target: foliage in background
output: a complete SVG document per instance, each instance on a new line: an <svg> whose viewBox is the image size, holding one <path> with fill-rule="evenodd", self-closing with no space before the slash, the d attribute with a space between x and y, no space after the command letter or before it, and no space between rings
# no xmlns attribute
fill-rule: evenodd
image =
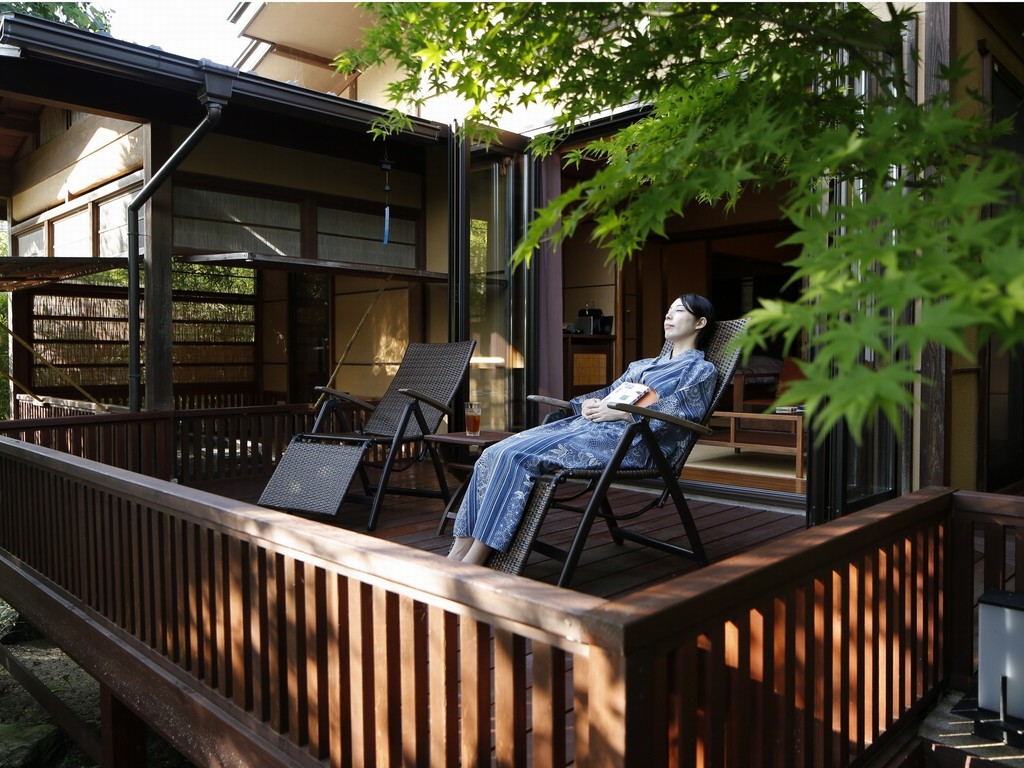
<svg viewBox="0 0 1024 768"><path fill-rule="evenodd" d="M110 12L102 10L88 2L37 3L0 3L0 13L9 12L14 12L63 23L93 32L110 32Z"/></svg>
<svg viewBox="0 0 1024 768"><path fill-rule="evenodd" d="M9 605L0 598L0 642L2 642L5 636L11 633L17 623L18 615L16 611Z"/></svg>
<svg viewBox="0 0 1024 768"><path fill-rule="evenodd" d="M634 125L566 155L570 165L586 157L605 161L594 178L580 182L540 210L514 258L527 264L543 239L565 240L586 220L595 222L593 237L619 265L693 203L717 206L727 215L748 188L773 189L784 194L784 214L797 228L790 241L802 249L793 264L803 294L795 301L768 300L752 312L747 354L776 337L792 346L811 345L805 380L789 388L784 402L804 402L820 434L845 419L856 435L881 412L898 428L900 414L911 408L919 354L929 343L971 354L963 341L972 328L1014 344L1024 341L1024 254L1018 211L1009 205L1020 195L1019 158L992 143L1007 126L990 126L974 104L953 104L941 95L918 105L906 85L904 31L916 18L906 6L887 6L888 19L879 19L860 4L796 3L370 3L377 20L360 49L340 53L335 66L347 72L395 61L400 75L388 89L396 109L373 129L383 136L409 124L398 108L410 111L436 93L458 96L468 105L463 123L474 138L487 137L512 111L540 103L558 110L553 132L533 140L533 152L549 155L572 129L596 116L639 104L649 110ZM963 62L954 62L942 74L950 82L965 75Z"/></svg>
<svg viewBox="0 0 1024 768"><path fill-rule="evenodd" d="M253 269L216 265L192 264L175 262L172 267L172 288L174 292L217 293L252 296L255 292L255 277ZM114 269L77 278L70 282L100 286L128 287L128 274L126 269ZM144 273L139 276L143 287L145 283Z"/></svg>

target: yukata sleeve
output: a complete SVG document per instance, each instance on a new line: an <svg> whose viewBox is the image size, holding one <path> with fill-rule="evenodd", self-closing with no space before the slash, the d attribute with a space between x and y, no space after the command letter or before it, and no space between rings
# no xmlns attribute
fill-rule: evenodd
<svg viewBox="0 0 1024 768"><path fill-rule="evenodd" d="M704 418L713 398L717 381L717 371L714 365L703 360L699 366L695 366L681 376L677 389L670 395L658 400L649 407L653 410L670 413L676 417L699 423ZM682 428L653 418L650 422L652 430L659 441L677 442Z"/></svg>

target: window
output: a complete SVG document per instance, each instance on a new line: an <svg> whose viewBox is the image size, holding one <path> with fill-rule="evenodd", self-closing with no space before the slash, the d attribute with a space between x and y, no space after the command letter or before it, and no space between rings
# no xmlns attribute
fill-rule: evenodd
<svg viewBox="0 0 1024 768"><path fill-rule="evenodd" d="M301 255L300 227L301 223L301 209L298 203L181 186L175 186L173 198L173 241L175 249L186 249L197 252L215 253L248 252L297 257Z"/></svg>
<svg viewBox="0 0 1024 768"><path fill-rule="evenodd" d="M416 222L411 219L396 216L393 209L389 215L364 213L327 207L319 207L317 211L317 255L320 259L413 269L417 268L416 247ZM388 238L385 243L385 230Z"/></svg>

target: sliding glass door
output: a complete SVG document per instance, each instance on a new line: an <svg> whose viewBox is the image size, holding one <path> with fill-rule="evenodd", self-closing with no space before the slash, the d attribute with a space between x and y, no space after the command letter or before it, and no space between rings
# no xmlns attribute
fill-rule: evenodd
<svg viewBox="0 0 1024 768"><path fill-rule="evenodd" d="M518 429L524 427L525 409L524 375L526 355L526 269L513 270L510 263L512 252L522 232L523 220L521 203L524 192L522 154L488 154L471 159L469 178L468 300L469 336L477 342L470 373L470 398L483 404L482 425L485 430Z"/></svg>

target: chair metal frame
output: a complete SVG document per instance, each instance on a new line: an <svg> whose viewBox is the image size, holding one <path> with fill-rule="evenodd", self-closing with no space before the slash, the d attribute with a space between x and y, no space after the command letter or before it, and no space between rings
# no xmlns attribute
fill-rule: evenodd
<svg viewBox="0 0 1024 768"><path fill-rule="evenodd" d="M310 432L294 436L260 499L260 504L292 512L335 516L345 501L358 501L372 505L366 529L375 530L386 493L443 499L446 503L450 498L443 462L435 445L422 439L426 435L436 433L443 418L454 416L453 403L465 378L476 343L471 340L462 342L409 344L395 377L378 403L374 405L345 392L326 387L316 387L326 397ZM392 472L406 469L424 458L425 453L431 458L439 483L439 491L388 485ZM345 414L346 402L370 414L362 428L354 431ZM367 459L367 452L378 446L387 446L387 456L381 464ZM361 495L349 493L349 484L357 473L364 491ZM414 455L402 458L402 449L418 442L424 443ZM366 465L379 467L381 473L375 484L370 482ZM335 432L324 432L332 414L340 428Z"/></svg>
<svg viewBox="0 0 1024 768"><path fill-rule="evenodd" d="M651 419L672 423L700 434L711 434L707 424L729 386L739 358L739 347L732 343L745 329L747 321L742 319L717 322L705 353L706 359L715 365L718 375L714 394L707 410L699 423L636 405L616 404L612 407L641 417L627 427L607 465L601 470L560 468L543 475L535 484L519 527L508 552L492 554L486 563L490 568L521 575L532 550L564 562L558 582L559 587L570 584L594 522L600 517L604 520L616 544L629 540L695 561L701 566L707 563L706 552L679 482L679 476L697 440L692 440L674 461L664 455L650 427ZM669 497L673 500L689 545L685 547L621 526L620 522L633 519L654 508L663 508ZM613 482L624 483L657 479L665 485L661 494L637 511L621 515L614 513L606 495ZM542 523L551 507L579 512L580 519L570 547L565 550L536 539ZM647 469L622 469L620 465L637 434L651 453L655 467ZM531 394L531 401L556 407L572 414L568 401ZM584 481L583 488L566 495L556 496L555 489L570 480ZM585 506L572 503L590 494Z"/></svg>

